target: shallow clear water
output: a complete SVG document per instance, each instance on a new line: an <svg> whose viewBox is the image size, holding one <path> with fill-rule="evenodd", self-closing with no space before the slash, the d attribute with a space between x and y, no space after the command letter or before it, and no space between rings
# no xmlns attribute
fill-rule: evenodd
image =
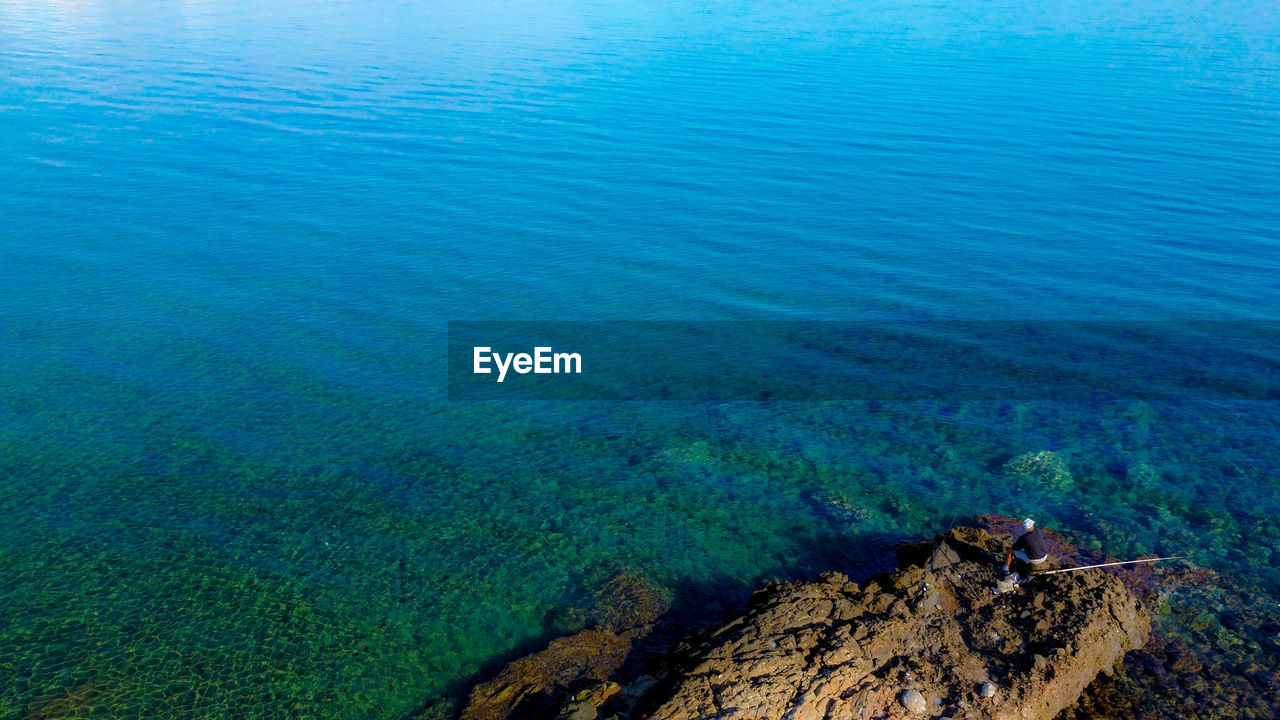
<svg viewBox="0 0 1280 720"><path fill-rule="evenodd" d="M921 394L887 383L881 395L801 403L447 402L444 340L448 320L917 320L943 337L960 331L947 318L1227 320L1235 336L1268 336L1280 297L1280 26L1270 2L1034 3L636 3L51 3L17 0L0 6L0 560L1 716L398 718L464 685L475 670L544 636L552 610L581 603L598 581L627 567L691 599L732 598L762 579L841 565L874 567L884 537L935 532L958 512L1030 512L1113 555L1194 548L1198 559L1272 598L1280 594L1280 456L1275 396L1200 384L1175 398L1046 396L1038 374L1009 377L1002 396ZM1005 458L1049 448L1070 461L1070 482L1028 482L1004 474Z"/></svg>

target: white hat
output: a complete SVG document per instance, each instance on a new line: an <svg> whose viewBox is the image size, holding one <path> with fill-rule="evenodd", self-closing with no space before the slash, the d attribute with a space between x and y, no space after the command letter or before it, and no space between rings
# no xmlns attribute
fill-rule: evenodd
<svg viewBox="0 0 1280 720"><path fill-rule="evenodd" d="M1028 517L1022 521L1022 526L1025 531L1029 531L1034 528L1035 524L1034 520Z"/></svg>

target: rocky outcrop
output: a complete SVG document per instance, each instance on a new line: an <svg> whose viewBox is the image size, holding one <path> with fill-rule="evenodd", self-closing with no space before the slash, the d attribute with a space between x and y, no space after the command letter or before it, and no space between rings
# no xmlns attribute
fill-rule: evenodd
<svg viewBox="0 0 1280 720"><path fill-rule="evenodd" d="M653 622L666 610L667 601L662 592L632 575L622 574L611 579L597 594L591 627L568 636L555 639L545 649L510 662L495 678L475 686L461 720L513 720L517 718L544 718L561 716L575 720L594 720L596 707L622 694L622 687L607 680L622 667L636 643L651 631Z"/></svg>
<svg viewBox="0 0 1280 720"><path fill-rule="evenodd" d="M492 679L475 687L462 720L625 720L843 720L963 717L973 720L1048 720L1073 705L1099 673L1109 673L1129 650L1144 646L1151 623L1140 599L1116 576L1093 570L1034 577L1012 592L997 594L997 569L1009 540L976 528L957 528L943 538L901 548L899 570L858 585L839 573L827 573L816 581L776 583L754 594L746 613L716 629L705 631L671 649L670 643L653 642L651 631L667 600L657 590L629 575L616 576L598 595L591 628L552 641L545 649L512 662ZM1077 550L1050 532L1053 555L1075 559ZM978 520L999 532L1017 521L992 516ZM637 663L637 646L647 644Z"/></svg>
<svg viewBox="0 0 1280 720"><path fill-rule="evenodd" d="M1096 570L1035 577L1013 593L995 594L996 559L1007 545L981 530L959 527L928 553L890 575L860 587L840 574L826 574L818 581L775 584L756 594L747 613L696 642L679 648L665 689L652 696L648 717L654 720L736 719L801 720L860 718L945 717L1002 720L1048 720L1073 703L1100 672L1108 672L1126 652L1146 643L1151 622L1137 599L1117 578Z"/></svg>
<svg viewBox="0 0 1280 720"><path fill-rule="evenodd" d="M502 720L518 716L555 716L554 697L545 697L558 691L564 691L585 680L603 682L622 666L638 636L645 632L645 628L636 628L619 633L604 629L588 629L574 635L554 640L546 649L511 662L495 679L476 687L462 716L463 720ZM601 693L601 702L607 699L606 693Z"/></svg>

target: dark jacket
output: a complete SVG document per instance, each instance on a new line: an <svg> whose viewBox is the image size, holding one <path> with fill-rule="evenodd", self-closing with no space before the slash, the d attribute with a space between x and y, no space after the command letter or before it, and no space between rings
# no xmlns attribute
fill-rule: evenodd
<svg viewBox="0 0 1280 720"><path fill-rule="evenodd" d="M1030 560L1039 560L1045 558L1049 555L1049 548L1048 539L1040 528L1034 528L1017 539L1013 545L1014 550L1023 550Z"/></svg>

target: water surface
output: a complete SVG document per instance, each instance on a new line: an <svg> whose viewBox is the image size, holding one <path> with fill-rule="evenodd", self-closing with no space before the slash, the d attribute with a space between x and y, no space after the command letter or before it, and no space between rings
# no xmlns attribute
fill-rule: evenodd
<svg viewBox="0 0 1280 720"><path fill-rule="evenodd" d="M1280 24L1269 2L1041 3L672 3L12 2L0 6L0 503L1 716L398 718L459 691L482 665L544 638L555 611L583 603L599 581L624 568L697 598L733 598L765 578L875 561L876 539L935 532L958 512L1030 513L1113 555L1185 550L1271 599L1280 594L1276 398L1201 384L1175 398L1056 399L1013 375L1002 397L933 397L886 385L881 395L792 404L448 403L444 380L446 323L451 320L850 320L913 324L952 337L951 319L1058 321L1225 321L1246 339L1280 308ZM1043 449L1069 459L1070 483L1014 480L1003 471L1007 458ZM1247 630L1203 642L1260 648Z"/></svg>

